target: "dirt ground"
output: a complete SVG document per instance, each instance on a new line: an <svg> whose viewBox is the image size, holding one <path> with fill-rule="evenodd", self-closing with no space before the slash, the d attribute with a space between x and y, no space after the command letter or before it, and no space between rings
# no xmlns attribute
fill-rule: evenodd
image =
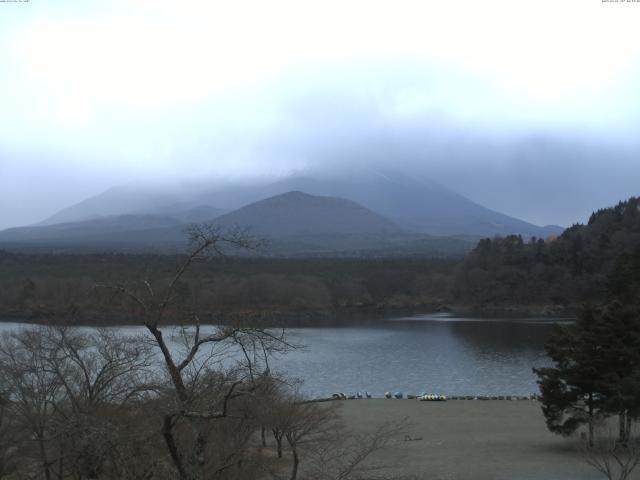
<svg viewBox="0 0 640 480"><path fill-rule="evenodd" d="M586 480L606 478L585 463L578 452L577 440L563 438L550 433L546 428L538 401L502 401L452 400L445 402L420 402L416 400L398 400L371 399L342 401L340 415L347 426L361 432L372 431L379 422L399 421L406 417L410 425L400 434L393 438L388 447L376 456L375 462L389 466L387 473L414 475L419 479L462 480ZM640 478L638 470L633 479ZM413 440L405 439L406 434Z"/></svg>

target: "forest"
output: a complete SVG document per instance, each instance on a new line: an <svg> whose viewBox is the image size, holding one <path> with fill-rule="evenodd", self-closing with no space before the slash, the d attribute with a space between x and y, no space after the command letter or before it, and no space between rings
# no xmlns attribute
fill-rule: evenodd
<svg viewBox="0 0 640 480"><path fill-rule="evenodd" d="M627 263L630 255L637 256L640 248L640 199L631 198L613 207L599 210L593 213L586 225L577 224L565 230L560 236L543 239L531 238L528 242L517 236L481 240L476 247L463 261L456 272L451 297L460 302L473 305L529 305L534 304L568 306L578 306L586 301L596 302L604 300L608 275L612 272L617 263Z"/></svg>
<svg viewBox="0 0 640 480"><path fill-rule="evenodd" d="M631 198L613 207L594 211L586 225L575 224L556 237L523 239L520 235L483 239L465 258L433 258L422 256L382 258L289 258L213 256L195 259L189 278L181 281L178 290L186 301L196 302L204 321L216 322L226 317L247 316L267 322L304 322L341 321L367 315L436 310L482 313L538 313L559 314L576 312L585 301L597 302L605 299L608 276L619 263L637 268L640 240L640 199ZM96 285L115 281L134 284L141 281L164 284L183 257L179 255L130 254L117 253L67 254L24 253L0 251L0 314L3 318L66 323L116 324L131 321L125 304Z"/></svg>

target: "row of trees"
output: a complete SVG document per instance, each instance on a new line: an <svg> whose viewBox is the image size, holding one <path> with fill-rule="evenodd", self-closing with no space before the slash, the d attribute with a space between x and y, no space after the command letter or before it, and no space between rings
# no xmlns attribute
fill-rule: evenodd
<svg viewBox="0 0 640 480"><path fill-rule="evenodd" d="M389 308L409 308L441 303L447 296L456 261L400 258L382 259L295 259L243 258L211 258L208 262L198 261L192 265L189 276L181 280L179 289L185 296L198 297L200 312L212 312L222 315L267 315L284 319L300 317L300 313L308 314L316 319L342 312L367 311ZM0 252L0 314L7 317L30 315L36 318L46 317L63 323L68 309L73 307L84 322L98 324L129 323L133 320L129 304L107 291L94 288L96 283L111 284L123 278L148 278L154 287L161 288L169 282L180 259L176 256L95 254L91 255L43 255Z"/></svg>

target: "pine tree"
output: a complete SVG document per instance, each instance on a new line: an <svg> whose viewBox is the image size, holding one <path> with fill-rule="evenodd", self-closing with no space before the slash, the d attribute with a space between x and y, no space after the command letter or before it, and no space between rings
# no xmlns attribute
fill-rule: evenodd
<svg viewBox="0 0 640 480"><path fill-rule="evenodd" d="M593 443L594 424L605 412L606 403L601 393L603 388L602 367L598 343L596 339L597 312L592 307L586 307L576 324L565 326L557 325L544 347L556 367L533 369L537 375L541 394L540 400L549 431L566 436L570 435L583 425L589 425L589 444Z"/></svg>
<svg viewBox="0 0 640 480"><path fill-rule="evenodd" d="M539 378L543 414L550 431L568 436L585 423L589 426L589 442L593 443L593 423L600 418L619 416L619 441L624 445L628 441L632 421L640 418L640 314L636 305L625 305L613 299L604 309L585 308L578 322L574 325L557 327L544 347L556 366L548 368L533 369Z"/></svg>
<svg viewBox="0 0 640 480"><path fill-rule="evenodd" d="M599 358L601 365L600 375L601 381L599 389L604 401L604 410L610 415L617 415L619 419L619 441L626 445L629 438L629 433L632 420L638 418L640 414L640 316L637 309L634 305L624 305L617 301L612 301L602 312L596 326L596 332L599 349Z"/></svg>

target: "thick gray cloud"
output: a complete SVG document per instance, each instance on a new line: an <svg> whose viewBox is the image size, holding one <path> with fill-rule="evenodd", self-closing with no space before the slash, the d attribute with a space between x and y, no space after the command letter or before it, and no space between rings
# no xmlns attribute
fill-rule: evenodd
<svg viewBox="0 0 640 480"><path fill-rule="evenodd" d="M12 7L0 20L0 132L0 228L35 222L68 205L114 185L134 181L173 183L207 179L266 179L302 171L356 175L359 169L375 166L421 172L486 206L539 224L584 222L590 211L638 192L640 95L634 88L640 78L640 52L615 46L636 42L634 17L640 10L582 1L544 2L514 8L513 3L496 0L457 3L402 1L392 7L374 2L324 2L322 7L279 0L247 17L243 1L234 6L202 1L182 9L177 2L101 2L100 7L67 0L54 7L34 2L27 10ZM576 9L580 9L582 22L574 22Z"/></svg>

